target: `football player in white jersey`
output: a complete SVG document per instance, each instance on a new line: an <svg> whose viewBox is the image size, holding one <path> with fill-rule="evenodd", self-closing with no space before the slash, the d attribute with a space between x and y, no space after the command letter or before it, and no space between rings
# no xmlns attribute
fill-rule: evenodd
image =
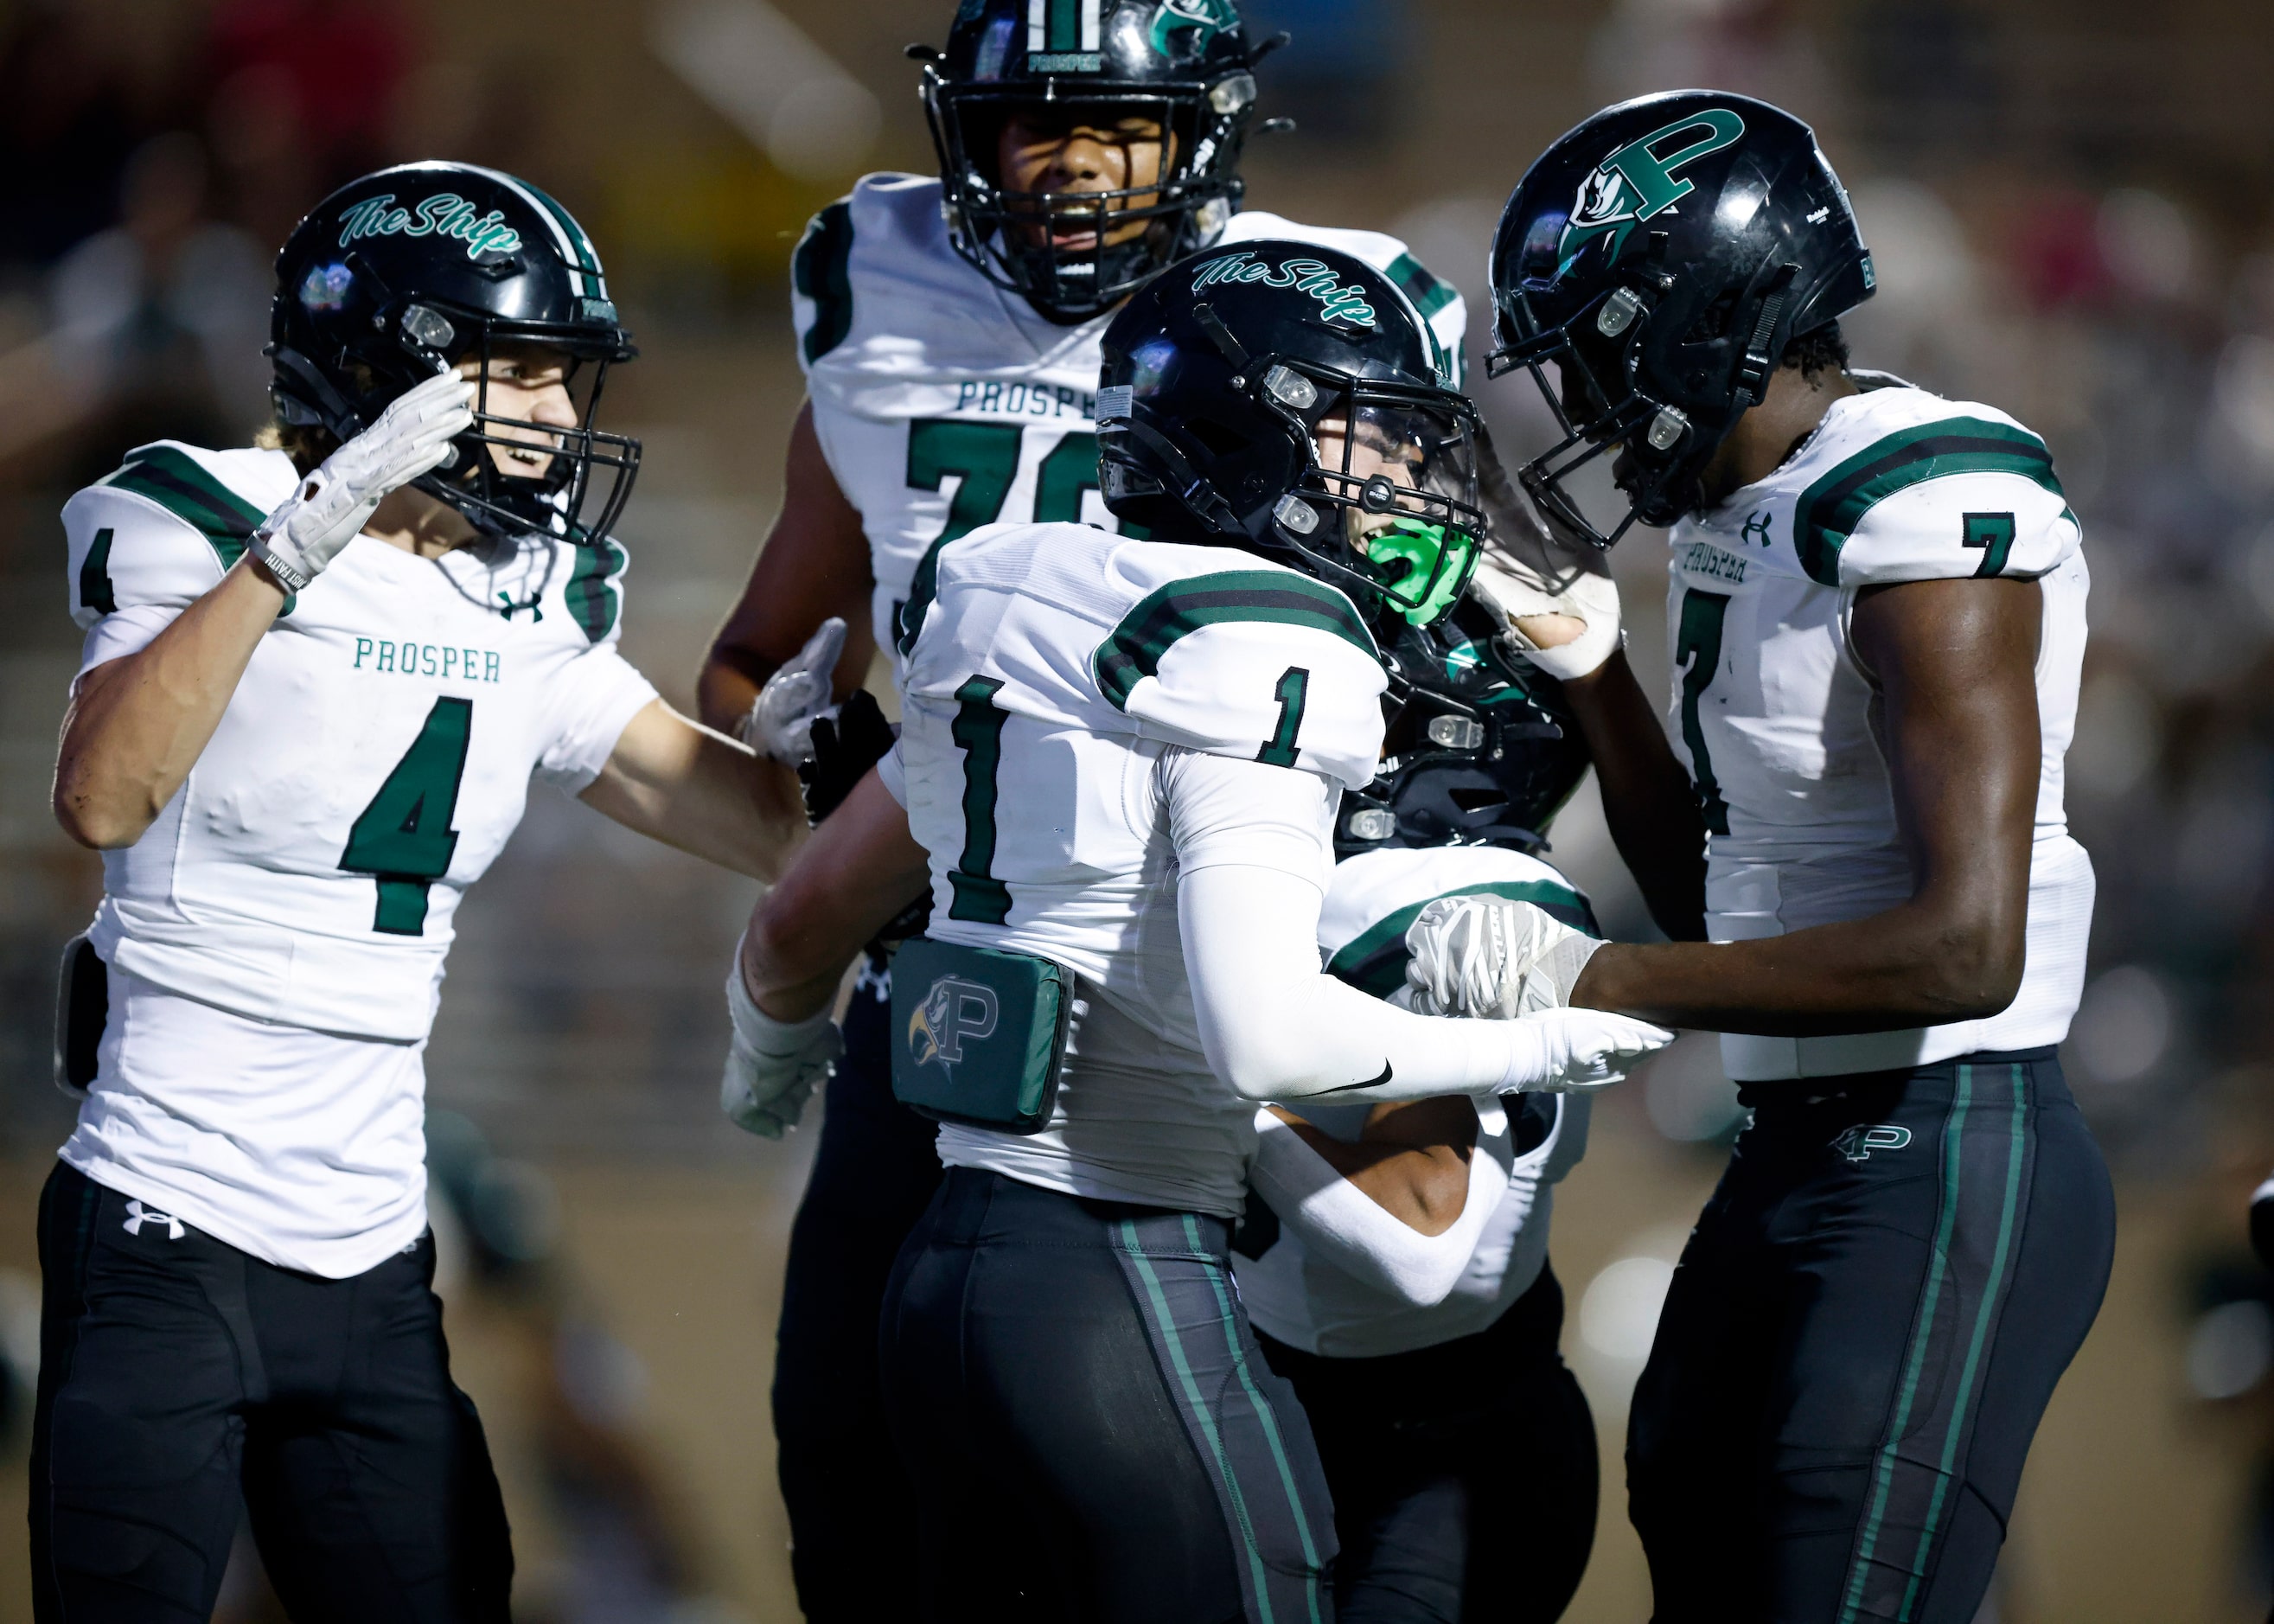
<svg viewBox="0 0 2274 1624"><path fill-rule="evenodd" d="M512 1567L503 1511L478 1420L449 1379L426 1220L422 1062L460 896L499 854L538 775L635 829L763 878L804 837L794 782L782 767L676 715L616 650L625 556L607 532L629 490L639 445L592 427L602 375L633 355L589 239L560 205L513 177L465 165L422 162L365 176L316 207L280 253L272 351L280 449L148 445L64 507L71 608L87 635L60 747L54 803L67 832L105 854L105 893L92 928L67 957L64 1074L86 1097L41 1205L46 1309L31 1477L37 1619L205 1619L245 1507L275 1588L295 1619L503 1623Z"/></svg>
<svg viewBox="0 0 2274 1624"><path fill-rule="evenodd" d="M1263 1107L1246 1215L1233 1239L1235 1273L1265 1359L1295 1386L1321 1453L1341 1546L1334 1582L1339 1616L1552 1620L1562 1616L1588 1566L1599 1496L1598 1441L1585 1396L1558 1355L1563 1295L1547 1257L1555 1187L1585 1154L1590 1099L1579 1093L1510 1098L1502 1111L1457 1097L1400 1106ZM1375 996L1397 996L1410 985L1406 933L1429 909L1465 895L1522 899L1593 935L1588 903L1540 854L1549 822L1586 771L1587 757L1555 684L1496 638L1497 608L1472 597L1439 627L1394 643L1397 676L1411 685L1374 783L1344 800L1318 941L1330 973Z"/></svg>
<svg viewBox="0 0 2274 1624"><path fill-rule="evenodd" d="M704 721L732 730L751 713L757 685L789 661L829 616L851 628L834 664L840 696L852 692L879 647L897 663L898 619L930 555L978 526L998 521L1084 522L1119 529L1098 493L1096 409L1101 335L1114 308L1163 265L1204 245L1264 238L1314 239L1356 255L1399 282L1457 375L1466 320L1463 302L1387 235L1309 227L1243 208L1239 158L1255 114L1257 64L1270 45L1251 42L1231 0L968 0L957 7L944 51L923 54L922 86L939 155L938 175L873 174L816 218L795 253L794 315L809 398L791 432L784 503L744 593L716 642L700 685ZM829 1097L816 1162L793 1233L775 1369L773 1413L801 1603L821 1623L900 1609L898 1570L871 1560L878 1529L914 1518L905 1484L896 1483L873 1376L874 1315L893 1255L939 1178L930 1125L892 1103L885 1067L886 958L879 952L863 976ZM814 809L824 812L891 741L870 701L859 695L824 729ZM744 1125L779 1133L775 1115L738 1107Z"/></svg>
<svg viewBox="0 0 2274 1624"><path fill-rule="evenodd" d="M1564 927L1519 904L1479 903L1442 922L1445 1008L1502 997L1613 1008L1723 1032L1723 1062L1755 1114L1679 1268L1630 1423L1630 1508L1652 1562L1659 1620L1969 1620L1987 1587L2029 1443L2055 1384L2096 1316L2113 1248L2110 1182L2054 1056L2079 996L2094 880L2062 814L2062 761L2074 723L2088 578L2079 533L2044 442L2004 412L1851 369L1835 320L1871 293L1873 273L1845 193L1804 124L1743 96L1683 91L1609 108L1555 143L1514 193L1493 250L1497 366L1528 366L1569 433L1520 478L1563 533L1606 547L1633 522L1671 525L1671 707L1662 729L1616 651L1615 593L1511 593L1512 635L1538 643L1582 720L1615 835L1674 943L1575 947ZM1626 510L1598 524L1567 483L1577 468L1608 454ZM1583 647L1532 615L1562 611L1589 626Z"/></svg>
<svg viewBox="0 0 2274 1624"><path fill-rule="evenodd" d="M1269 242L1194 255L1135 294L1106 331L1099 415L1106 498L1148 540L1068 523L994 525L946 546L908 609L903 735L756 914L731 982L745 1087L763 1100L790 1086L802 1047L825 1039L833 976L916 874L931 877L931 924L894 962L894 1091L938 1118L946 1178L897 1262L882 1326L886 1405L921 1506L927 1617L1324 1617L1334 1533L1302 1412L1261 1361L1229 1280L1229 1226L1243 1207L1257 1099L1360 1101L1596 1085L1671 1034L1623 1018L1563 1009L1509 1021L1428 1021L1322 974L1315 936L1341 791L1373 780L1383 743L1382 635L1442 619L1457 601L1475 556L1474 414L1438 367L1419 313L1389 278L1352 257L1308 243Z"/></svg>

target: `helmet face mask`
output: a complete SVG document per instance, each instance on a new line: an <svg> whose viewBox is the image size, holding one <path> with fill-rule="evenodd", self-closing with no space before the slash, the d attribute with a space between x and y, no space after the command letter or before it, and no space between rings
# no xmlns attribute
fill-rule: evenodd
<svg viewBox="0 0 2274 1624"><path fill-rule="evenodd" d="M1213 541L1273 555L1343 589L1392 632L1432 623L1451 612L1470 577L1488 525L1478 495L1480 427L1472 404L1450 386L1434 336L1397 284L1365 262L1313 243L1257 241L1181 261L1133 298L1105 332L1097 421L1102 495L1117 516L1174 540Z"/></svg>
<svg viewBox="0 0 2274 1624"><path fill-rule="evenodd" d="M964 0L945 49L925 63L922 91L940 165L951 245L975 268L1056 322L1080 323L1111 309L1168 264L1212 240L1238 208L1244 190L1236 170L1255 97L1253 59L1231 0L1054 0L1044 22L1031 21L1028 0ZM1135 159L1137 147L1159 145L1158 175L1100 191L1035 192L1014 188L1001 172L1000 140L1012 120L1024 116L1048 130L1098 129Z"/></svg>
<svg viewBox="0 0 2274 1624"><path fill-rule="evenodd" d="M320 427L343 443L363 431L400 395L435 373L463 366L477 381L474 425L453 442L452 459L413 482L493 538L547 533L584 545L606 535L628 501L641 458L638 441L595 427L597 408L610 366L637 355L607 296L604 276L590 241L561 206L513 177L469 165L434 162L398 166L348 184L312 210L279 252L272 331L273 395L280 421ZM557 358L570 402L566 423L511 416L492 395L503 368L535 356Z"/></svg>
<svg viewBox="0 0 2274 1624"><path fill-rule="evenodd" d="M1762 400L1792 338L1830 322L1871 294L1875 278L1844 191L1805 124L1766 102L1716 92L1684 91L1641 98L1600 112L1557 141L1532 165L1503 210L1491 257L1495 339L1487 374L1527 370L1562 431L1561 440L1517 470L1517 479L1552 524L1571 536L1607 548L1636 523L1668 526L1706 501L1700 476L1742 414ZM1584 467L1609 454L1625 510L1598 523L1569 483Z"/></svg>

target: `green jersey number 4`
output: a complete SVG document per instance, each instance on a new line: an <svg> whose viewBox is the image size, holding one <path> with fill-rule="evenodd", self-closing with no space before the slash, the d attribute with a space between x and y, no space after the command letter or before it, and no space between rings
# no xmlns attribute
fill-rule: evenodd
<svg viewBox="0 0 2274 1624"><path fill-rule="evenodd" d="M438 698L413 742L354 822L338 865L343 871L375 876L378 896L373 929L380 933L422 935L428 909L429 886L447 872L460 835L452 827L471 737L471 700L456 698Z"/></svg>

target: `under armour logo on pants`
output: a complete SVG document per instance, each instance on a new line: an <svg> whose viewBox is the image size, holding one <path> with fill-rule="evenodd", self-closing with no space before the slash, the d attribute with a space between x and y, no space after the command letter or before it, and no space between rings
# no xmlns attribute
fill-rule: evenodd
<svg viewBox="0 0 2274 1624"><path fill-rule="evenodd" d="M139 1235L144 1224L165 1225L168 1240L180 1240L185 1233L185 1227L179 1219L169 1214L147 1208L139 1198L132 1198L127 1202L126 1215L123 1227L130 1235Z"/></svg>

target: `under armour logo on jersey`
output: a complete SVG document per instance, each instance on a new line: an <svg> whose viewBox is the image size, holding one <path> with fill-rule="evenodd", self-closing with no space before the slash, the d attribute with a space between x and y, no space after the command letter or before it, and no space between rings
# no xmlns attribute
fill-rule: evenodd
<svg viewBox="0 0 2274 1624"><path fill-rule="evenodd" d="M934 982L924 1001L911 1019L907 1036L911 1054L918 1066L937 1062L945 1069L965 1059L964 1042L983 1040L995 1032L999 1008L995 991L983 984L945 975Z"/></svg>
<svg viewBox="0 0 2274 1624"><path fill-rule="evenodd" d="M1912 1134L1909 1129L1893 1124L1858 1124L1842 1130L1832 1143L1832 1147L1852 1163L1869 1159L1873 1151L1894 1152L1905 1148L1911 1143Z"/></svg>
<svg viewBox="0 0 2274 1624"><path fill-rule="evenodd" d="M166 1226L166 1237L169 1240L184 1239L186 1228L180 1220L169 1214L147 1208L138 1197L128 1200L123 1228L129 1234L139 1236L144 1224Z"/></svg>
<svg viewBox="0 0 2274 1624"><path fill-rule="evenodd" d="M509 623L516 613L525 610L531 614L532 623L542 621L542 611L539 606L539 594L533 594L525 601L516 602L507 592L500 591L497 595L501 605L500 615Z"/></svg>
<svg viewBox="0 0 2274 1624"><path fill-rule="evenodd" d="M1757 541L1765 548L1771 546L1769 535L1770 523L1769 510L1759 510L1750 516L1741 529L1741 537L1747 543Z"/></svg>

